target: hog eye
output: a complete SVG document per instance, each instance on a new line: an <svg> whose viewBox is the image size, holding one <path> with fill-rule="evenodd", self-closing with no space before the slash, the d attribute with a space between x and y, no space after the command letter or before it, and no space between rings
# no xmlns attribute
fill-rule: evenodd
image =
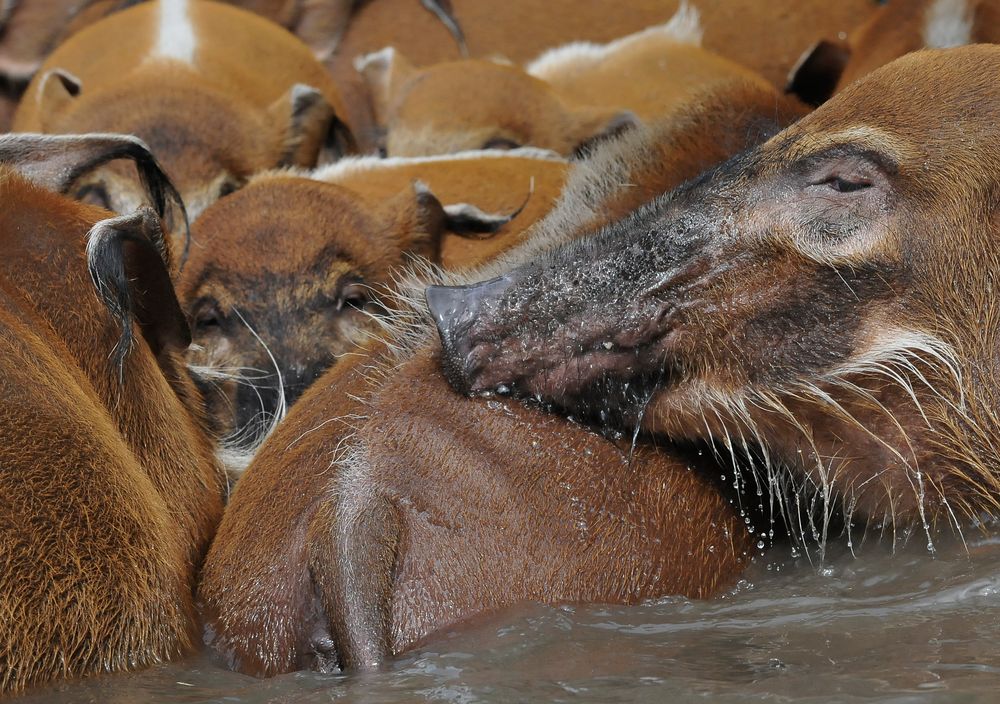
<svg viewBox="0 0 1000 704"><path fill-rule="evenodd" d="M519 148L521 145L511 139L500 137L495 137L486 141L481 148L484 150L510 150Z"/></svg>
<svg viewBox="0 0 1000 704"><path fill-rule="evenodd" d="M199 333L210 333L221 329L224 317L217 303L213 302L205 302L198 308L194 318L194 323L195 331Z"/></svg>
<svg viewBox="0 0 1000 704"><path fill-rule="evenodd" d="M859 191L871 187L871 182L863 179L856 180L852 180L834 176L827 179L821 183L838 192L845 193Z"/></svg>
<svg viewBox="0 0 1000 704"><path fill-rule="evenodd" d="M228 180L223 181L219 188L218 198L222 198L233 193L239 189L239 184L232 180L226 179Z"/></svg>
<svg viewBox="0 0 1000 704"><path fill-rule="evenodd" d="M104 186L100 184L88 184L83 186L76 192L74 197L79 201L111 210L110 198Z"/></svg>
<svg viewBox="0 0 1000 704"><path fill-rule="evenodd" d="M347 285L342 289L337 299L335 308L338 312L346 306L360 310L370 301L370 295L368 287L360 282L355 282Z"/></svg>

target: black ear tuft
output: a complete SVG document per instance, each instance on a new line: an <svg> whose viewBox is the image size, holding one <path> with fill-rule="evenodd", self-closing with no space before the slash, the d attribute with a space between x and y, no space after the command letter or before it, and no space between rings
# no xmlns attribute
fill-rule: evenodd
<svg viewBox="0 0 1000 704"><path fill-rule="evenodd" d="M607 118L597 117L602 122L596 129L590 128L587 135L574 148L571 158L575 160L585 159L602 143L616 138L629 130L642 125L641 121L632 111L620 111Z"/></svg>
<svg viewBox="0 0 1000 704"><path fill-rule="evenodd" d="M423 7L434 14L442 24L444 24L458 45L460 53L463 58L467 58L469 54L465 37L464 32L455 16L451 0L420 0Z"/></svg>
<svg viewBox="0 0 1000 704"><path fill-rule="evenodd" d="M511 222L523 211L530 199L534 189L534 182L532 178L527 196L520 206L510 213L493 213L487 212L470 203L456 203L442 206L433 195L424 183L418 181L413 184L418 196L418 201L423 203L422 199L433 198L435 203L442 208L445 217L443 224L444 229L452 233L468 238L485 239L496 233L504 226Z"/></svg>
<svg viewBox="0 0 1000 704"><path fill-rule="evenodd" d="M808 105L817 106L829 99L833 94L850 56L850 49L846 45L835 43L822 39L804 53L790 73L785 91L796 96Z"/></svg>
<svg viewBox="0 0 1000 704"><path fill-rule="evenodd" d="M190 236L187 214L180 195L144 142L137 138L129 135L95 133L78 135L55 135L24 133L0 135L0 162L7 164L38 185L63 194L85 173L115 159L128 159L134 162L137 172L151 203L160 217L165 217L171 204L176 208L183 222L185 234L185 248L180 261L186 260ZM161 236L158 246L165 258L169 262L165 241Z"/></svg>
<svg viewBox="0 0 1000 704"><path fill-rule="evenodd" d="M141 208L133 213L101 221L95 224L88 235L87 252L88 271L100 299L121 328L120 338L112 353L112 361L121 374L125 358L133 347L133 320L139 324L143 337L158 360L167 352L186 349L191 340L190 331L172 285L167 260L163 256L163 235L157 215L148 208Z"/></svg>

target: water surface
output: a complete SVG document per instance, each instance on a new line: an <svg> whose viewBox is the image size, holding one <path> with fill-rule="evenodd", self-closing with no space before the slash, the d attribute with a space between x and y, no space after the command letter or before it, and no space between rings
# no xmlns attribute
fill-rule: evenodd
<svg viewBox="0 0 1000 704"><path fill-rule="evenodd" d="M842 545L832 545L822 567L792 555L788 545L777 545L753 566L742 583L722 597L702 603L673 598L631 607L525 605L446 634L378 674L332 676L300 672L263 681L224 671L207 655L129 675L109 676L37 691L22 702L181 703L288 703L429 701L462 704L523 701L584 702L666 702L703 701L746 702L827 701L956 702L995 701L1000 697L1000 539L972 538L967 545L938 543L933 557L918 539L893 554L888 544L867 544L856 558Z"/></svg>

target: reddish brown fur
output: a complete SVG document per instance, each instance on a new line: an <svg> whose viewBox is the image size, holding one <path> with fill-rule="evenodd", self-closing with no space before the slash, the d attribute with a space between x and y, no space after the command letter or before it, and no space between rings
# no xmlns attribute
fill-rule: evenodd
<svg viewBox="0 0 1000 704"><path fill-rule="evenodd" d="M838 82L838 91L856 80L885 64L903 55L926 47L924 31L928 18L928 13L935 0L894 0L879 9L855 30L849 34L847 46L850 52L850 57ZM971 30L969 38L970 43L997 43L1000 39L1000 3L995 0L966 0L967 16Z"/></svg>
<svg viewBox="0 0 1000 704"><path fill-rule="evenodd" d="M47 56L58 46L78 31L127 6L129 0L16 0L8 18L0 26L0 74L17 82L28 82ZM299 18L307 19L300 7L302 0L219 0L267 18L290 29ZM334 2L328 5L351 4Z"/></svg>
<svg viewBox="0 0 1000 704"><path fill-rule="evenodd" d="M209 556L199 594L211 614L209 638L237 669L266 676L305 666L372 666L467 618L523 601L630 603L668 593L704 598L733 583L754 544L732 507L679 457L641 447L633 457L587 430L516 402L469 401L454 394L437 373L436 353L429 348L373 387L362 362L347 370L332 370L305 398L265 446L238 487ZM363 446L367 461L361 470L345 461L345 448Z"/></svg>
<svg viewBox="0 0 1000 704"><path fill-rule="evenodd" d="M660 35L644 36L640 34L634 40L594 62L576 62L578 67L554 68L538 76L546 81L564 100L588 106L616 107L634 112L641 121L648 123L664 119L698 94L715 85L741 78L748 82L760 82L763 91L769 85L760 75L693 43L681 41Z"/></svg>
<svg viewBox="0 0 1000 704"><path fill-rule="evenodd" d="M629 501L645 501L641 515L693 542L691 559L684 553L651 583L606 581L611 565L630 561L662 565L644 542L622 546L620 534L590 553L567 548L581 545L566 512L564 486L528 487L520 483L542 471L541 481L556 480L551 467L574 458L562 480L573 486L595 470L606 481L623 480L608 468L621 466L617 449L579 427L513 403L503 403L510 415L484 401L463 402L446 390L437 374L435 348L424 348L397 370L381 375L367 372L364 357L348 358L315 384L266 444L239 485L207 561L200 596L210 615L207 637L237 668L257 674L271 674L308 666L328 667L340 657L342 664L365 665L406 648L458 619L522 599L631 601L643 594L682 590L705 597L737 576L748 536L730 525L731 508L671 454L646 455L646 471L673 484L707 522L686 532L677 514L656 512L657 494L642 494L632 474ZM771 92L736 87L693 105L683 116L649 134L639 130L599 149L592 159L578 163L567 194L550 216L534 229L536 237L485 271L499 271L635 207L645 198L674 186L776 130ZM526 553L560 568L578 564L591 577L548 592L519 566ZM337 493L331 489L343 474L346 449L364 442L372 471L343 480ZM430 577L416 558L420 555L457 555L461 569ZM704 548L729 524L733 550L722 557ZM512 501L527 508L494 533L481 516L508 515ZM355 607L369 605L383 624L358 623ZM394 505L401 496L413 501L413 510L428 512L429 519L415 518ZM342 509L350 499L356 503L361 524L348 527ZM357 536L348 555L330 541L333 535ZM387 566L397 562L402 576L386 591ZM479 562L469 550L468 535L490 558ZM444 613L440 602L447 598L462 604L457 613ZM596 509L601 500L592 496L579 507L585 512ZM364 582L345 586L342 577L351 571ZM428 579L433 598L412 587ZM551 543L532 527L561 536ZM366 515L388 519L384 525L363 520ZM482 270L458 278L476 280ZM258 611L261 603L270 605L265 617ZM383 346L372 354L386 356Z"/></svg>
<svg viewBox="0 0 1000 704"><path fill-rule="evenodd" d="M244 432L278 408L276 366L282 377L286 400L290 404L320 373L379 329L371 317L381 294L393 286L393 275L416 255L451 266L469 265L489 258L518 242L524 230L549 210L563 183L566 165L558 160L484 154L455 159L400 163L375 159L349 160L314 174L312 178L281 171L261 175L243 190L212 205L194 227L195 244L178 285L181 300L194 323L195 347L188 360L205 371L245 369L257 387L206 378L206 397L219 434ZM452 235L441 204L472 203L489 212L513 213L527 198L533 179L536 190L522 212L496 235L484 240ZM419 178L435 196L420 195L413 185Z"/></svg>
<svg viewBox="0 0 1000 704"><path fill-rule="evenodd" d="M120 381L108 358L119 333L88 279L84 248L86 231L109 213L44 191L5 167L0 172L0 237L4 254L0 264L0 395L0 467L0 491L7 505L0 519L0 613L4 614L0 636L0 691L10 691L55 678L142 667L189 650L196 642L192 596L196 568L221 513L221 478L197 412L198 398L179 355L168 351L158 361L140 338L126 359Z"/></svg>
<svg viewBox="0 0 1000 704"><path fill-rule="evenodd" d="M470 56L483 57L499 54L521 64L549 48L578 40L606 42L668 20L680 4L671 0L630 0L626 3L606 2L581 3L576 0L550 0L544 3L517 1L497 3L492 0L453 0L455 15L465 31ZM869 0L853 0L837 3L818 0L781 0L763 3L752 0L696 0L692 3L701 13L705 31L704 46L759 73L777 87L783 87L789 70L804 49L823 36L835 36L856 26L877 6ZM333 68L337 76L350 71L350 59L391 45L398 48L420 66L461 58L456 43L437 19L410 0L376 0L361 7L337 50Z"/></svg>
<svg viewBox="0 0 1000 704"><path fill-rule="evenodd" d="M487 239L475 239L446 232L441 242L438 262L446 269L456 269L478 266L519 243L531 226L551 209L563 187L567 172L567 164L560 160L517 156L515 152L505 156L484 154L480 159L469 154L453 159L436 160L364 161L366 167L355 168L347 161L316 173L316 178L349 188L374 207L418 180L426 184L442 204L470 203L489 213L511 213L524 206L515 219Z"/></svg>
<svg viewBox="0 0 1000 704"><path fill-rule="evenodd" d="M210 2L191 0L188 10L196 41L193 64L150 56L158 26L158 3L146 3L112 15L76 34L51 55L31 83L15 117L15 130L57 133L104 131L136 134L148 143L180 190L193 217L226 190L238 187L252 174L282 164L314 165L326 134L330 114L324 100L342 120L347 112L331 79L306 46L274 24L245 11ZM119 180L105 172L91 179L105 184L112 207L127 212L138 197L128 194ZM321 95L299 119L293 119L294 85L317 88ZM73 96L50 72L55 69L67 71L80 81L79 95Z"/></svg>
<svg viewBox="0 0 1000 704"><path fill-rule="evenodd" d="M738 77L731 81L716 84L697 95L673 115L646 128L634 130L598 149L590 159L581 162L580 173L588 172L599 187L585 186L587 194L595 189L600 195L600 201L586 204L593 213L586 225L579 221L580 215L574 212L567 213L570 228L582 232L595 230L601 225L623 217L643 204L689 180L747 148L759 143L806 114L807 110L796 101L785 100L768 86Z"/></svg>
<svg viewBox="0 0 1000 704"><path fill-rule="evenodd" d="M662 29L655 34L636 34L599 61L590 59L547 67L534 75L516 66L481 60L456 61L418 69L397 51L383 52L360 61L359 68L372 91L375 118L385 133L385 147L389 155L435 154L501 145L528 145L553 150L567 157L634 123L636 117L649 124L664 123L710 94L732 92L739 103L745 93L754 93L754 103L770 102L776 115L797 111L793 100L784 96L751 71L689 43L682 43Z"/></svg>
<svg viewBox="0 0 1000 704"><path fill-rule="evenodd" d="M1000 48L992 44L912 53L872 73L769 141L601 231L584 246L572 245L504 273L505 278L475 289L436 289L434 310L451 353L446 358L452 380L472 392L503 387L559 404L569 413L602 413L621 429L637 426L678 439L762 446L777 481L818 488L828 517L839 508L900 539L916 529L932 548L937 532L983 524L1000 507L1000 459L994 439L1000 426L1000 402L996 392L998 316L993 280L999 258L996 208L1000 182L996 73L1000 70Z"/></svg>

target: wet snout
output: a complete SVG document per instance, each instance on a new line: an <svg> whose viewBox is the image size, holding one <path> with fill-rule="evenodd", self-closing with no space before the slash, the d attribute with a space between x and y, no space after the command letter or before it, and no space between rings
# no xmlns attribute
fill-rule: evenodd
<svg viewBox="0 0 1000 704"><path fill-rule="evenodd" d="M480 283L466 286L429 286L425 292L425 299L437 326L443 349L442 359L446 376L455 388L465 393L469 392L471 384L464 363L471 349L469 332L478 319L485 306L498 300L513 282L509 274Z"/></svg>

